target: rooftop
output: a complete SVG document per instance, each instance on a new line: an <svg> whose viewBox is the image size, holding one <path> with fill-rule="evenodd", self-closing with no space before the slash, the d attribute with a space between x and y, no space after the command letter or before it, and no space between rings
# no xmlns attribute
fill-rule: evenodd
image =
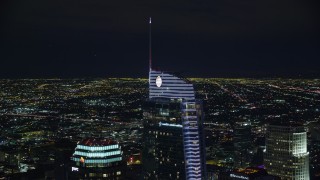
<svg viewBox="0 0 320 180"><path fill-rule="evenodd" d="M86 139L85 139L78 143L78 144L86 146L105 146L118 144L119 143L113 140L107 139L100 139L88 138Z"/></svg>

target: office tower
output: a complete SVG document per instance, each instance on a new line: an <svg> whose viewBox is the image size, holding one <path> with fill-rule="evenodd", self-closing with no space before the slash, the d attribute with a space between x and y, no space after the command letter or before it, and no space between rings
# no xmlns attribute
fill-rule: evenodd
<svg viewBox="0 0 320 180"><path fill-rule="evenodd" d="M234 144L234 167L237 168L244 168L249 167L252 160L253 152L252 142L251 129L251 124L248 122L236 122L234 126L234 138L233 136Z"/></svg>
<svg viewBox="0 0 320 180"><path fill-rule="evenodd" d="M154 71L150 69L149 76L149 97L144 107L144 131L143 166L145 179L201 179L205 178L205 150L202 127L203 116L202 107L202 102L195 99L194 89L192 84L183 79L173 75L159 71Z"/></svg>
<svg viewBox="0 0 320 180"><path fill-rule="evenodd" d="M310 138L308 142L308 147L310 154L310 172L311 176L310 179L320 179L320 123L313 122L313 123L308 124L308 126L310 134Z"/></svg>
<svg viewBox="0 0 320 180"><path fill-rule="evenodd" d="M206 174L205 165L205 147L204 143L202 121L203 123L202 101L195 99L195 92L192 84L183 79L168 73L152 70L151 47L151 17L149 23L149 74L149 97L144 107L144 129L143 140L144 144L142 157L143 165L143 174L145 179L205 179Z"/></svg>
<svg viewBox="0 0 320 180"><path fill-rule="evenodd" d="M97 179L101 178L114 179L119 179L123 178L126 165L122 158L122 153L121 148L118 143L112 140L97 139L93 139L89 138L82 141L77 144L75 151L71 159L73 163L69 170L69 178L86 179Z"/></svg>
<svg viewBox="0 0 320 180"><path fill-rule="evenodd" d="M293 125L269 125L267 129L266 138L266 151L264 161L267 171L269 174L278 176L282 179L287 179L306 180L310 179L309 172L309 154L307 151L307 134L303 126Z"/></svg>

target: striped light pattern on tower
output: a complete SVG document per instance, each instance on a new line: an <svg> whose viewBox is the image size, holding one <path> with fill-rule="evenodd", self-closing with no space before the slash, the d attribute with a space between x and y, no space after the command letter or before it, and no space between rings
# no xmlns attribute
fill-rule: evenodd
<svg viewBox="0 0 320 180"><path fill-rule="evenodd" d="M149 73L149 99L158 98L178 99L181 100L181 106L182 128L185 168L186 179L201 179L204 173L203 170L203 164L201 156L201 150L199 128L199 116L202 115L197 113L201 106L195 99L195 94L193 85L185 80L170 74L159 71L155 71L151 70Z"/></svg>
<svg viewBox="0 0 320 180"><path fill-rule="evenodd" d="M108 167L109 163L122 161L122 153L121 148L117 142L113 141L108 141L91 139L86 139L84 140L78 144L72 157L71 158L72 161L74 161L79 164L79 161L82 166L87 167Z"/></svg>
<svg viewBox="0 0 320 180"><path fill-rule="evenodd" d="M201 179L202 171L201 164L202 166L201 157L200 141L199 136L200 138L199 131L199 122L197 114L196 103L193 99L189 101L185 100L181 104L183 124L183 137L184 145L185 163L186 179Z"/></svg>
<svg viewBox="0 0 320 180"><path fill-rule="evenodd" d="M155 71L151 70L149 73L149 99L159 97L174 99L179 99L194 100L195 98L193 85L180 78L177 77L170 74L159 71Z"/></svg>

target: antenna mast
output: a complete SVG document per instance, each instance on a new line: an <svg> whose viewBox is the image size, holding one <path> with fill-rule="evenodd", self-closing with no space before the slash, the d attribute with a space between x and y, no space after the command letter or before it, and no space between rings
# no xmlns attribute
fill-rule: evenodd
<svg viewBox="0 0 320 180"><path fill-rule="evenodd" d="M149 69L150 73L152 69L152 57L151 42L151 16L149 19Z"/></svg>

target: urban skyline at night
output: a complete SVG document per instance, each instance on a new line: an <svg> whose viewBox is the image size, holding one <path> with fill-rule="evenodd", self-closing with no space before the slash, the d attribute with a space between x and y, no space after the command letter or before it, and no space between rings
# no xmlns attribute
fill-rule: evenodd
<svg viewBox="0 0 320 180"><path fill-rule="evenodd" d="M20 177L44 177L45 174L61 179L61 175L72 170L73 165L71 158L75 152L76 144L86 138L97 139L111 139L119 143L122 153L122 160L126 162L126 170L121 170L121 176L127 179L136 179L143 176L143 132L144 103L148 96L148 79L126 78L111 78L109 79L49 79L1 80L1 105L1 117L0 154L0 176ZM271 80L251 79L196 78L198 79L187 79L194 84L196 99L202 99L204 104L203 111L205 113L204 128L206 151L207 177L213 177L238 176L245 172L250 172L255 176L264 174L265 169L260 169L264 163L264 153L266 146L265 136L269 124L282 122L288 126L292 124L299 124L306 129L307 137L307 150L309 158L310 179L316 179L319 169L319 156L320 138L319 121L320 117L319 96L320 80L286 79L275 79ZM245 170L233 171L234 167L249 168ZM242 129L239 124L245 125ZM165 135L158 133L159 137Z"/></svg>
<svg viewBox="0 0 320 180"><path fill-rule="evenodd" d="M320 60L320 35L319 2L315 0L279 1L275 0L261 1L248 0L244 1L223 0L207 1L178 0L174 1L114 1L92 0L18 1L2 0L0 7L0 179L56 179L60 180L77 179L145 179L254 180L258 179L275 180L315 180L320 178Z"/></svg>

